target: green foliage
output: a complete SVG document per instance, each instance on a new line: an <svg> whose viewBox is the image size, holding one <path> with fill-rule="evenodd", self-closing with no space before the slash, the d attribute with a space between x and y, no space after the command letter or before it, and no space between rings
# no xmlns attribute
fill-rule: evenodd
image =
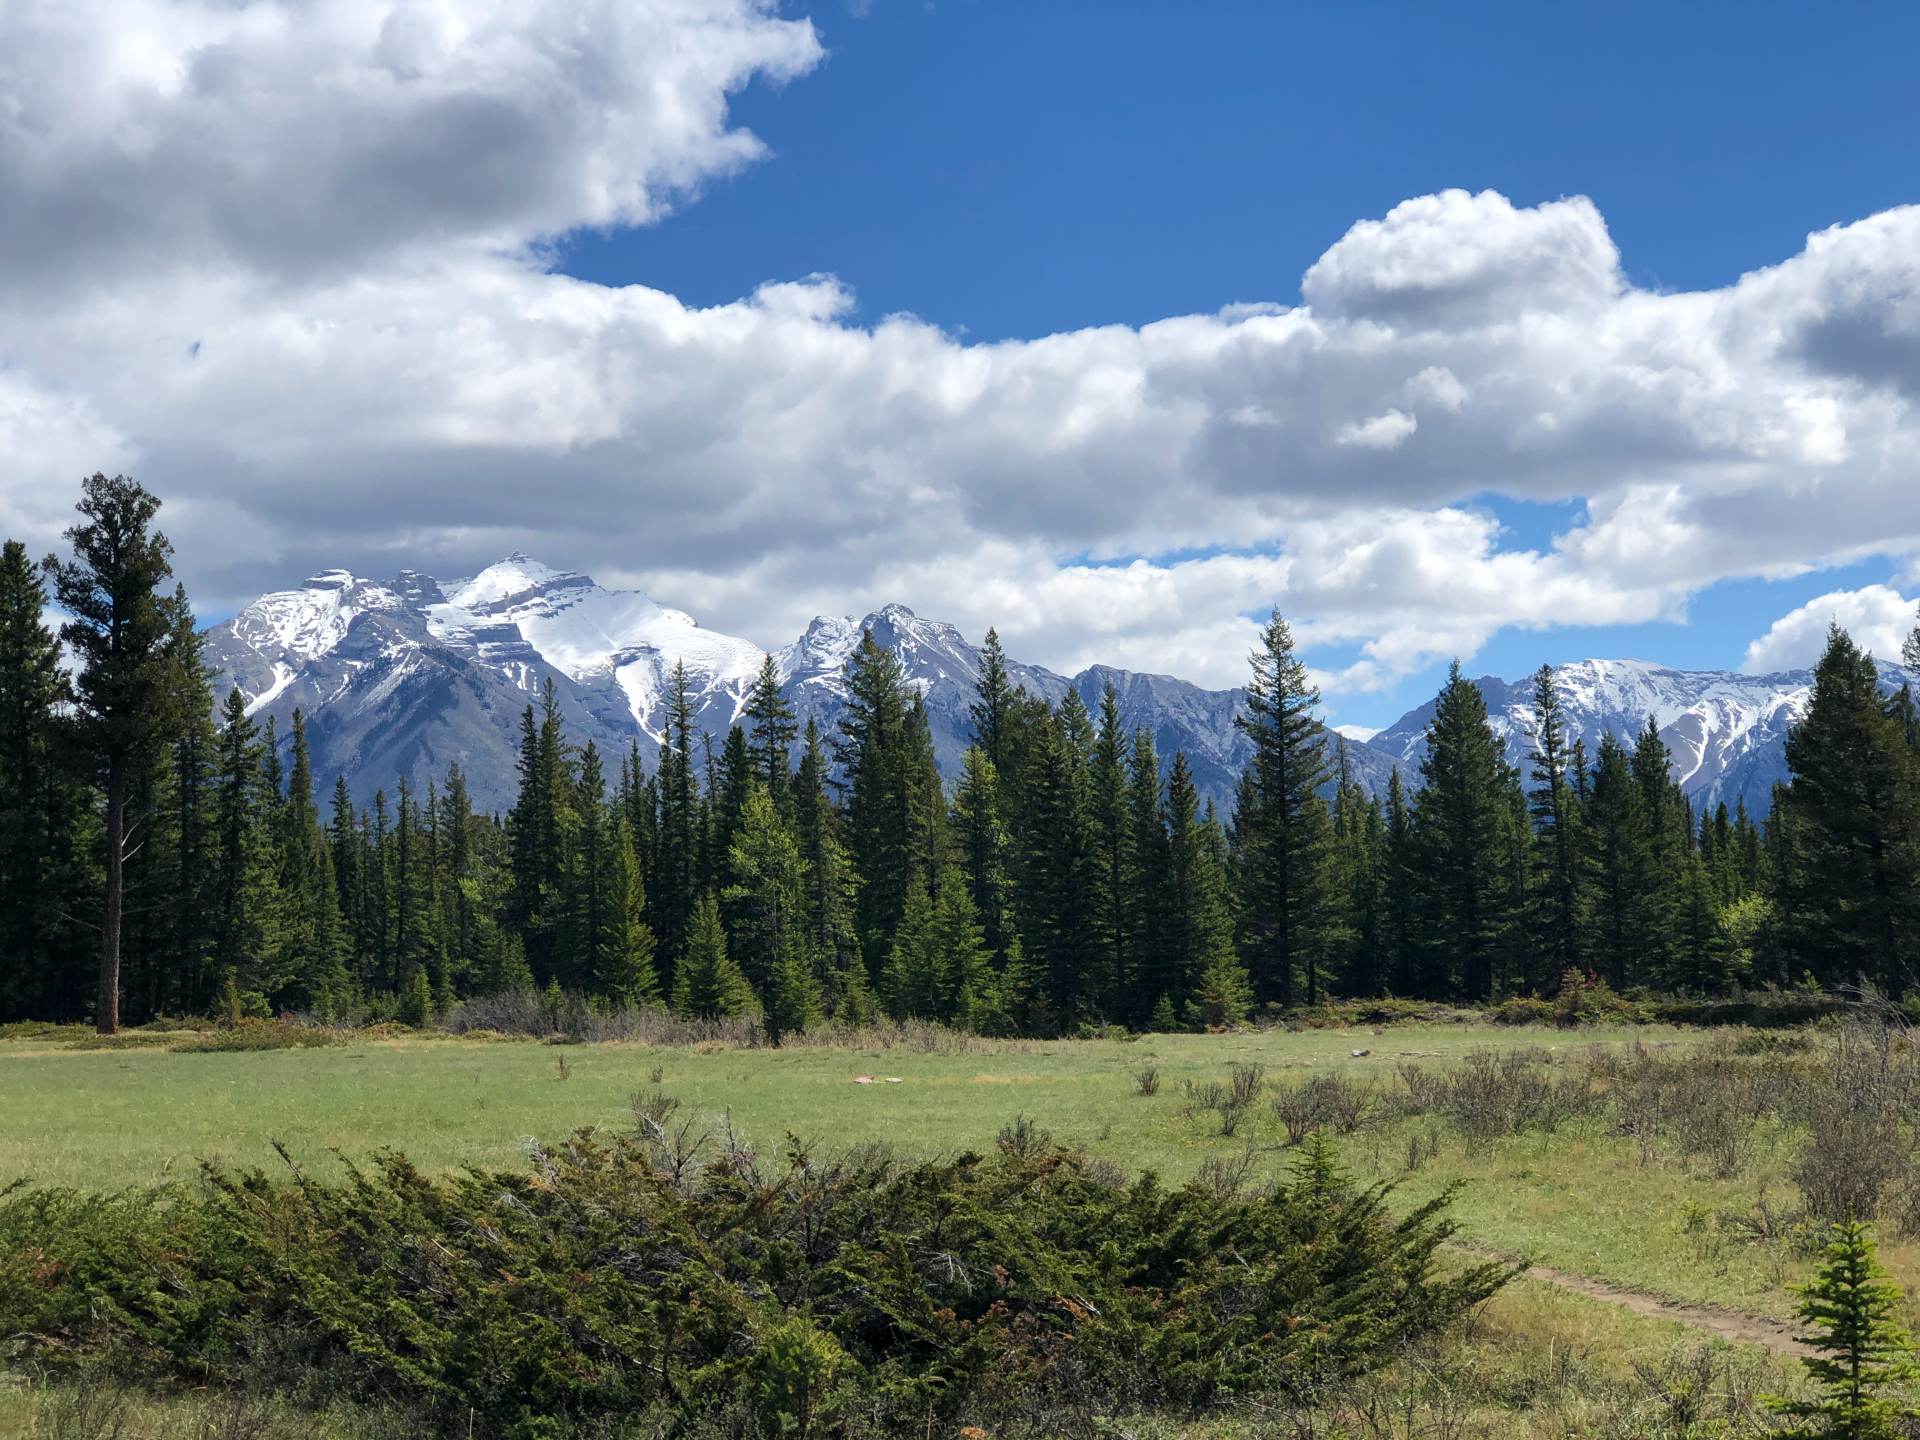
<svg viewBox="0 0 1920 1440"><path fill-rule="evenodd" d="M211 1031L201 1032L171 1044L170 1048L177 1053L225 1053L320 1047L344 1044L347 1038L344 1033L323 1027L282 1020L246 1018Z"/></svg>
<svg viewBox="0 0 1920 1440"><path fill-rule="evenodd" d="M1892 1440L1909 1432L1902 1423L1920 1418L1910 1397L1920 1376L1911 1337L1896 1318L1901 1296L1878 1263L1870 1229L1860 1222L1837 1224L1816 1277L1800 1288L1799 1317L1806 1329L1800 1339L1815 1352L1801 1362L1819 1389L1817 1397L1802 1400L1768 1397L1767 1408L1796 1422L1774 1433L1776 1440Z"/></svg>
<svg viewBox="0 0 1920 1440"><path fill-rule="evenodd" d="M129 479L86 480L69 562L38 571L18 541L0 547L0 1018L142 1020L161 1014L299 1013L324 1020L429 1016L471 997L551 986L593 1004L642 1008L667 997L697 1018L761 1013L773 1039L829 1016L856 1024L880 1010L990 1034L1058 1035L1111 1026L1233 1025L1248 1015L1325 1024L1328 1002L1495 1004L1506 1023L1530 1022L1559 977L1590 974L1600 984L1561 985L1555 1019L1642 1019L1652 989L1675 1019L1806 979L1830 991L1865 978L1896 999L1920 965L1920 711L1909 688L1887 698L1874 662L1836 628L1786 756L1792 774L1763 829L1741 807L1692 814L1656 723L1600 739L1593 757L1571 732L1551 668L1534 675L1527 775L1509 765L1479 689L1454 666L1435 703L1418 776L1396 768L1383 795L1369 795L1315 714L1318 698L1281 615L1263 628L1239 725L1251 753L1229 816L1202 804L1191 757L1159 755L1132 690L1066 691L1053 703L1024 689L990 633L970 711L976 731L950 798L943 790L926 704L878 624L847 661L845 715L831 744L811 720L802 732L769 658L732 729L698 745L689 679L675 669L654 773L631 744L611 785L597 747L568 741L561 693L549 683L521 717L517 798L504 818L475 813L458 766L416 796L406 775L360 807L342 778L322 823L304 719L227 694L216 728L201 638L183 590L164 595L170 548L152 526L159 502ZM41 574L50 574L78 672L62 674Z"/></svg>
<svg viewBox="0 0 1920 1440"><path fill-rule="evenodd" d="M424 1028L431 1020L433 1012L433 998L426 969L416 967L403 987L396 1016L402 1023L417 1029Z"/></svg>
<svg viewBox="0 0 1920 1440"><path fill-rule="evenodd" d="M1112 1404L1119 1396L1193 1410L1251 1392L1296 1391L1371 1368L1486 1298L1510 1273L1502 1266L1438 1267L1435 1252L1451 1233L1440 1201L1393 1218L1383 1189L1353 1187L1321 1146L1282 1185L1230 1199L1203 1185L1170 1191L1150 1175L1125 1186L1038 1136L994 1154L902 1168L869 1151L821 1159L796 1147L772 1165L737 1153L684 1156L664 1142L596 1139L584 1131L522 1171L433 1178L392 1153L337 1186L208 1172L205 1182L104 1197L31 1190L0 1199L0 1331L19 1337L26 1357L58 1369L102 1359L125 1372L194 1385L265 1373L282 1387L392 1402L417 1412L426 1431L477 1424L490 1434L566 1433L618 1415L693 1418L743 1394L774 1433L823 1434L850 1402L879 1425L995 1419L1035 1403Z"/></svg>
<svg viewBox="0 0 1920 1440"><path fill-rule="evenodd" d="M753 1370L753 1393L757 1417L773 1434L805 1437L815 1433L818 1423L831 1418L830 1396L835 1382L848 1366L848 1355L832 1337L815 1328L804 1316L793 1314L771 1329L762 1340Z"/></svg>

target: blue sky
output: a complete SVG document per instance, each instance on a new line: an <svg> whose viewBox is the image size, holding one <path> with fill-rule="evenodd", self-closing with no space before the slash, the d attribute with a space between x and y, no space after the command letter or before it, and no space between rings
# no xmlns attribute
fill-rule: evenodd
<svg viewBox="0 0 1920 1440"><path fill-rule="evenodd" d="M832 271L856 292L860 320L907 310L974 340L1024 339L1102 323L1140 324L1244 301L1298 302L1297 278L1354 220L1439 188L1495 189L1522 205L1583 193L1599 204L1634 284L1655 290L1713 289L1796 252L1809 232L1915 200L1920 154L1914 97L1920 6L1691 5L1165 4L874 0L873 5L813 11L829 53L820 72L792 85L750 87L735 111L772 149L771 161L711 185L694 205L659 226L575 236L561 268L594 281L659 285L691 303L723 303L765 280ZM1784 581L1722 581L1691 600L1685 623L1500 631L1468 668L1513 677L1544 661L1627 655L1690 667L1737 667L1746 645L1776 617L1827 591L1888 580L1891 566L1875 560ZM1427 697L1445 669L1436 661L1382 692L1339 697L1336 719L1380 726ZM1487 496L1512 545L1542 546L1580 515L1580 503L1532 506ZM1330 646L1313 659L1344 664L1358 648Z"/></svg>
<svg viewBox="0 0 1920 1440"><path fill-rule="evenodd" d="M1802 663L1832 612L1881 650L1896 644L1920 585L1920 5L1468 5L916 0L705 0L580 6L487 0L67 0L0 8L0 62L15 123L0 136L0 532L56 546L79 474L124 469L163 494L182 576L208 619L325 568L467 575L514 549L636 589L770 649L790 643L814 616L903 602L1063 672L1097 661L1235 684L1267 605L1298 621L1337 723L1382 724L1429 697L1448 659L1513 677L1546 660L1629 655L1688 666Z"/></svg>

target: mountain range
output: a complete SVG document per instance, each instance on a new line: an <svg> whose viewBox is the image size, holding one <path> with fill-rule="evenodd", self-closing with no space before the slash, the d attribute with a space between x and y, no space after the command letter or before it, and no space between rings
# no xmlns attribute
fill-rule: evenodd
<svg viewBox="0 0 1920 1440"><path fill-rule="evenodd" d="M362 804L404 774L417 790L458 762L479 807L503 810L514 798L520 716L550 680L571 738L616 757L637 739L651 766L661 736L673 668L685 665L698 729L717 743L738 719L767 651L747 640L705 629L686 613L515 553L466 579L442 581L410 570L382 582L335 569L259 599L207 633L207 657L221 691L237 684L256 720L277 717L283 739L293 710L304 711L316 780L324 788L341 775ZM1808 670L1762 675L1680 670L1633 660L1587 660L1556 669L1570 731L1594 750L1605 731L1630 736L1653 715L1674 756L1674 777L1697 805L1745 803L1756 816L1766 811L1774 781L1785 778L1784 736L1804 709L1812 680ZM802 722L813 717L829 735L845 709L844 666L866 631L899 658L907 679L924 696L941 771L951 779L972 733L968 715L982 653L953 626L890 604L862 618L818 616L794 642L771 652L785 694ZM1012 681L1056 704L1072 689L1093 709L1112 683L1126 728L1147 727L1165 763L1184 751L1201 794L1225 813L1250 748L1233 723L1245 692L1204 689L1176 678L1097 665L1070 676L1010 660ZM1343 741L1351 774L1377 794L1397 767L1416 785L1431 702L1368 738ZM1530 681L1476 680L1513 764L1525 767L1531 744ZM1891 665L1882 670L1890 687L1905 677Z"/></svg>

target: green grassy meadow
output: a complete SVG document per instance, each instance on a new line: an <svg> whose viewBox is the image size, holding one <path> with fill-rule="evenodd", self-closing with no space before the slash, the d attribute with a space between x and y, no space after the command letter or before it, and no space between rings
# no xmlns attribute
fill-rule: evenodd
<svg viewBox="0 0 1920 1440"><path fill-rule="evenodd" d="M276 1140L311 1174L339 1175L342 1162L393 1147L431 1170L524 1164L529 1144L588 1127L631 1129L633 1094L657 1089L681 1101L673 1121L717 1132L727 1125L764 1153L784 1148L790 1134L820 1149L877 1140L917 1155L987 1148L1017 1115L1125 1170L1154 1169L1176 1180L1249 1155L1254 1176L1288 1164L1282 1127L1264 1099L1230 1137L1211 1114L1190 1112L1182 1082L1222 1080L1236 1062L1264 1065L1269 1091L1324 1072L1393 1088L1401 1063L1445 1068L1474 1051L1538 1049L1576 1060L1590 1048L1699 1046L1709 1032L1647 1026L1561 1030L1466 1023L1420 1024L1047 1042L950 1039L939 1047L565 1045L435 1037L356 1038L343 1046L233 1053L175 1053L138 1041L78 1051L57 1040L0 1040L0 1187L16 1181L104 1190L191 1177L201 1161L280 1172ZM1383 1120L1337 1142L1344 1163L1361 1179L1397 1180L1400 1205L1412 1206L1453 1185L1462 1241L1640 1292L1761 1315L1788 1316L1806 1265L1775 1246L1735 1244L1698 1217L1748 1208L1759 1191L1786 1192L1786 1142L1763 1146L1737 1178L1715 1179L1680 1155L1639 1151L1597 1116L1472 1146L1448 1126L1415 1117ZM1649 1367L1705 1338L1699 1330L1527 1279L1495 1297L1446 1363L1463 1366L1483 1412L1474 1433L1527 1436L1561 1433L1581 1407L1643 1404ZM0 1392L0 1437L34 1434L46 1411L30 1394ZM1776 1388L1790 1361L1716 1341L1713 1352ZM195 1433L197 1421L177 1404L152 1409L131 1433ZM1911 1294L1920 1278L1913 1247L1889 1244L1882 1256ZM1509 1407L1501 1396L1539 1393L1556 1385L1554 1405ZM1159 1093L1141 1095L1136 1076L1157 1069ZM1183 1435L1243 1434L1225 1422ZM1609 1385L1637 1385L1630 1401L1605 1391ZM337 1432L309 1417L306 1435ZM1409 1170L1409 1141L1427 1149ZM350 1416L337 1433L365 1432Z"/></svg>
<svg viewBox="0 0 1920 1440"><path fill-rule="evenodd" d="M917 1154L990 1147L1000 1127L1020 1114L1103 1160L1180 1179L1257 1146L1254 1169L1285 1164L1278 1124L1262 1105L1232 1138L1184 1106L1182 1081L1221 1079L1233 1062L1265 1065L1270 1085L1320 1071L1390 1084L1401 1061L1439 1066L1477 1049L1692 1045L1699 1033L1654 1027L1535 1030L1461 1023L1074 1041L966 1041L954 1049L795 1047L778 1050L383 1038L327 1048L185 1055L148 1047L74 1051L35 1041L0 1042L0 1180L111 1189L191 1175L200 1162L279 1169L271 1143L281 1141L306 1171L324 1176L381 1148L401 1149L427 1168L515 1166L530 1144L587 1127L631 1127L630 1098L661 1072L661 1089L683 1102L676 1119L734 1131L762 1150L783 1148L789 1134L817 1147L881 1140ZM1686 1206L1731 1207L1753 1189L1752 1177L1720 1182L1671 1163L1642 1163L1628 1144L1589 1122L1469 1147L1444 1132L1434 1156L1406 1174L1407 1136L1431 1128L1403 1120L1366 1129L1340 1143L1345 1161L1362 1178L1399 1178L1408 1204L1460 1183L1455 1211L1470 1241L1615 1283L1765 1313L1788 1314L1787 1271L1770 1253L1704 1245L1682 1225ZM1134 1077L1147 1066L1160 1071L1159 1094L1141 1096Z"/></svg>

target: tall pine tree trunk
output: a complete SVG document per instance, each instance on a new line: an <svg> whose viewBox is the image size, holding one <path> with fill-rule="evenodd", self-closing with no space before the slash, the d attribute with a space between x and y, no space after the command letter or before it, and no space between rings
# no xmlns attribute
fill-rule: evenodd
<svg viewBox="0 0 1920 1440"><path fill-rule="evenodd" d="M121 761L116 757L109 761L105 790L105 872L96 1022L98 1033L111 1036L119 1031L120 1011L121 930L124 897L125 779Z"/></svg>

